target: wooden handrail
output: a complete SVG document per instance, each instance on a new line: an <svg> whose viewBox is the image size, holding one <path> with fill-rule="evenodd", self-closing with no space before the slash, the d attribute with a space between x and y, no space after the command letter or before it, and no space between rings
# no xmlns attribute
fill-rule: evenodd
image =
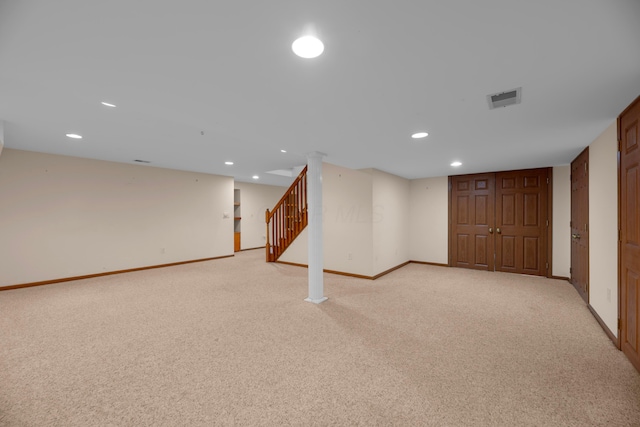
<svg viewBox="0 0 640 427"><path fill-rule="evenodd" d="M298 176L287 190L283 196L271 211L267 209L265 214L266 228L266 258L267 262L275 262L291 243L307 225L307 196L306 177L307 167L305 166Z"/></svg>

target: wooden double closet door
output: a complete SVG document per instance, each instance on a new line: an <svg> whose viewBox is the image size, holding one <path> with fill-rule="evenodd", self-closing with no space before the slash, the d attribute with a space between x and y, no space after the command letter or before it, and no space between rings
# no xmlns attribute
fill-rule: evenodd
<svg viewBox="0 0 640 427"><path fill-rule="evenodd" d="M484 270L509 272L542 276L548 276L549 184L550 172L549 168L456 176L450 177L450 218L449 257L451 266Z"/></svg>

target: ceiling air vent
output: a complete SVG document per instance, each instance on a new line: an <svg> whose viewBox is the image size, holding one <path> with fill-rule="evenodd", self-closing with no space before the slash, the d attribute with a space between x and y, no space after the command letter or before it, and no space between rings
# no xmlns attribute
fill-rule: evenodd
<svg viewBox="0 0 640 427"><path fill-rule="evenodd" d="M500 107L504 107L521 103L521 93L522 87L511 90L493 94L487 95L487 99L489 104L489 109L494 109Z"/></svg>

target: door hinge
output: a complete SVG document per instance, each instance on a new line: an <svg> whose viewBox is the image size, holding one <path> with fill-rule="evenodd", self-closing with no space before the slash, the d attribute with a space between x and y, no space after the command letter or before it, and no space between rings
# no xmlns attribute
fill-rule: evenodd
<svg viewBox="0 0 640 427"><path fill-rule="evenodd" d="M588 224L585 224L584 231L587 232L588 230Z"/></svg>
<svg viewBox="0 0 640 427"><path fill-rule="evenodd" d="M546 178L546 183L549 184L549 178Z"/></svg>
<svg viewBox="0 0 640 427"><path fill-rule="evenodd" d="M584 164L584 169L586 173L588 170L588 165L586 161Z"/></svg>
<svg viewBox="0 0 640 427"><path fill-rule="evenodd" d="M546 223L547 228L549 225L549 221L547 218Z"/></svg>
<svg viewBox="0 0 640 427"><path fill-rule="evenodd" d="M547 261L546 266L546 270L550 269L549 268L549 265Z"/></svg>

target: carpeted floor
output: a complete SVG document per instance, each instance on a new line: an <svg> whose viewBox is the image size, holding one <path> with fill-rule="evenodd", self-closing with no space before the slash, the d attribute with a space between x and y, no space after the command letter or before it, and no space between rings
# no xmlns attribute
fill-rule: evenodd
<svg viewBox="0 0 640 427"><path fill-rule="evenodd" d="M330 299L321 305L307 304L306 268L263 263L263 250L240 252L233 258L66 283L0 292L0 426L193 426L216 425L259 426L297 425L432 426L640 426L640 375L611 343L575 291L566 281L411 264L375 281L325 274L325 293Z"/></svg>

